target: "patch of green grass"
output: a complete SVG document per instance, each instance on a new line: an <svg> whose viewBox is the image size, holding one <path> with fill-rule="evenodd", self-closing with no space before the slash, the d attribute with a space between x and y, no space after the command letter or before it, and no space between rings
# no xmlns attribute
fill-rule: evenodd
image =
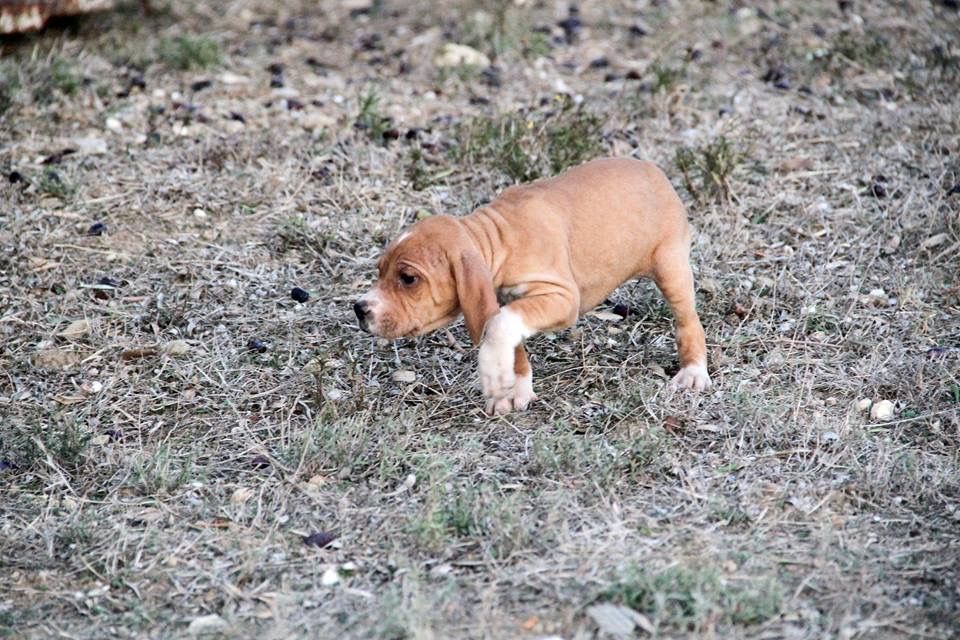
<svg viewBox="0 0 960 640"><path fill-rule="evenodd" d="M647 469L658 459L663 447L663 432L658 429L650 429L635 437L609 439L592 435L568 432L552 433L537 438L532 442L531 470L538 473L566 477L577 476L589 470L590 481L605 485L636 474L639 470Z"/></svg>
<svg viewBox="0 0 960 640"><path fill-rule="evenodd" d="M960 404L960 384L954 383L948 385L948 396L952 402L956 404Z"/></svg>
<svg viewBox="0 0 960 640"><path fill-rule="evenodd" d="M380 96L373 88L359 97L358 113L355 119L354 126L358 129L364 131L369 139L380 144L385 143L384 133L392 127L392 120L380 111Z"/></svg>
<svg viewBox="0 0 960 640"><path fill-rule="evenodd" d="M54 537L54 546L57 551L65 556L72 555L71 551L77 547L87 545L93 541L94 537L90 519L88 518L81 518L76 521L65 525L58 530Z"/></svg>
<svg viewBox="0 0 960 640"><path fill-rule="evenodd" d="M448 473L445 478L437 478L429 483L422 510L411 519L409 530L418 545L431 552L437 552L460 540L466 539L475 541L493 557L502 558L509 556L511 552L528 544L534 534L536 523L518 514L524 503L517 495L504 495L494 485L487 483L475 486L458 483L452 473Z"/></svg>
<svg viewBox="0 0 960 640"><path fill-rule="evenodd" d="M828 334L832 334L837 333L840 329L840 318L834 315L821 312L815 312L806 316L804 322L804 328L806 333L822 332Z"/></svg>
<svg viewBox="0 0 960 640"><path fill-rule="evenodd" d="M82 84L82 78L77 72L73 63L67 60L60 58L56 58L50 66L49 75L50 82L55 89L67 95L73 95Z"/></svg>
<svg viewBox="0 0 960 640"><path fill-rule="evenodd" d="M446 475L446 467L438 464L444 461L432 453L439 444L432 437L418 443L402 424L409 418L403 417L374 424L359 414L350 418L339 420L321 417L314 428L304 431L280 453L279 457L291 466L297 466L304 460L307 476L319 472L333 474L356 481L366 479L382 486L396 487L411 473L415 474L418 484L429 483L434 477Z"/></svg>
<svg viewBox="0 0 960 640"><path fill-rule="evenodd" d="M527 114L506 114L493 118L484 117L472 119L458 128L457 137L462 143L455 151L456 159L475 165L484 165L507 176L514 182L525 182L557 173L599 155L602 150L602 119L581 106L576 106L568 96L557 96L552 110L545 112L531 112Z"/></svg>
<svg viewBox="0 0 960 640"><path fill-rule="evenodd" d="M409 148L407 155L405 169L405 175L415 190L420 191L439 183L446 177L453 173L453 169L445 169L437 171L432 171L421 149L416 146Z"/></svg>
<svg viewBox="0 0 960 640"><path fill-rule="evenodd" d="M936 74L942 79L953 80L960 78L960 52L956 49L952 48L948 45L938 44L927 50L924 55L925 65L927 69Z"/></svg>
<svg viewBox="0 0 960 640"><path fill-rule="evenodd" d="M891 49L888 39L877 31L868 29L865 33L861 34L846 30L838 32L833 40L831 49L832 55L837 56L864 66L876 68L887 66L891 59Z"/></svg>
<svg viewBox="0 0 960 640"><path fill-rule="evenodd" d="M14 427L0 434L0 451L3 457L12 461L19 467L26 469L30 468L49 456L53 462L69 470L77 469L82 463L92 435L78 426L69 424L63 425L49 423L44 427L38 426L30 428Z"/></svg>
<svg viewBox="0 0 960 640"><path fill-rule="evenodd" d="M667 92L678 84L684 77L686 73L686 69L681 66L673 66L657 61L652 64L650 70L653 76L651 85L651 89L654 93L659 92Z"/></svg>
<svg viewBox="0 0 960 640"><path fill-rule="evenodd" d="M675 164L682 175L687 191L701 203L711 200L728 201L733 198L730 182L731 177L745 159L745 154L737 149L726 137L722 136L707 144L699 147L680 147L675 153Z"/></svg>
<svg viewBox="0 0 960 640"><path fill-rule="evenodd" d="M16 67L12 64L5 62L0 63L0 117L13 107L21 88L20 78Z"/></svg>
<svg viewBox="0 0 960 640"><path fill-rule="evenodd" d="M33 100L42 105L50 104L54 99L57 93L64 95L73 95L82 85L83 79L76 69L75 65L72 61L57 57L53 59L47 67L37 70L33 76Z"/></svg>
<svg viewBox="0 0 960 640"><path fill-rule="evenodd" d="M192 477L193 461L189 455L176 451L168 444L162 444L153 452L144 451L132 465L134 482L135 486L146 495L159 493L164 494L170 493L184 484Z"/></svg>
<svg viewBox="0 0 960 640"><path fill-rule="evenodd" d="M48 167L40 175L37 181L37 187L40 193L66 200L73 194L75 190L73 186L68 183L58 171Z"/></svg>
<svg viewBox="0 0 960 640"><path fill-rule="evenodd" d="M759 624L779 614L783 604L783 591L780 583L771 578L735 580L725 578L713 567L675 565L659 571L634 565L627 569L603 594L603 598L619 602L648 616L655 626L686 630L699 630L717 622L724 624L745 625Z"/></svg>
<svg viewBox="0 0 960 640"><path fill-rule="evenodd" d="M282 218L276 225L274 232L276 250L281 254L292 250L303 251L315 256L322 255L334 237L330 234L311 228L304 217L300 215L291 215Z"/></svg>
<svg viewBox="0 0 960 640"><path fill-rule="evenodd" d="M218 44L209 38L201 36L178 36L161 40L158 49L158 58L168 67L181 70L204 69L220 64L221 56Z"/></svg>
<svg viewBox="0 0 960 640"><path fill-rule="evenodd" d="M548 54L551 50L547 36L532 29L528 16L528 12L519 7L513 0L481 0L475 4L476 9L467 15L463 21L462 34L458 41L486 53L495 59L500 58L511 52L517 52L528 59Z"/></svg>

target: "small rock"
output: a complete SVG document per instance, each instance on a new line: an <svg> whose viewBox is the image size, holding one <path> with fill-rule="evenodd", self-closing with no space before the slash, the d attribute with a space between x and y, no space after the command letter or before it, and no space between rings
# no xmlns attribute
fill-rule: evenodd
<svg viewBox="0 0 960 640"><path fill-rule="evenodd" d="M861 398L856 404L857 409L862 412L868 411L873 403L871 399L867 398Z"/></svg>
<svg viewBox="0 0 960 640"><path fill-rule="evenodd" d="M123 126L120 120L114 117L110 117L106 119L105 125L107 129L115 133L119 133L123 130Z"/></svg>
<svg viewBox="0 0 960 640"><path fill-rule="evenodd" d="M176 356L187 354L191 349L190 345L184 340L178 340L180 339L167 342L162 349L167 355Z"/></svg>
<svg viewBox="0 0 960 640"><path fill-rule="evenodd" d="M416 373L410 370L398 370L393 373L391 377L395 382L406 383L411 383L415 382L417 378Z"/></svg>
<svg viewBox="0 0 960 640"><path fill-rule="evenodd" d="M872 405L870 409L870 415L871 419L879 421L890 421L894 416L894 403L888 400L880 400Z"/></svg>
<svg viewBox="0 0 960 640"><path fill-rule="evenodd" d="M268 345L261 340L256 338L251 338L248 342L246 346L248 351L254 351L260 353L265 353L268 349Z"/></svg>
<svg viewBox="0 0 960 640"><path fill-rule="evenodd" d="M73 140L72 143L76 148L78 153L82 155L98 155L107 153L108 149L106 141L100 138L92 137L81 137Z"/></svg>
<svg viewBox="0 0 960 640"><path fill-rule="evenodd" d="M434 63L437 67L448 68L464 66L487 67L490 65L490 60L485 54L469 46L453 43L446 43L442 47L434 59Z"/></svg>
<svg viewBox="0 0 960 640"><path fill-rule="evenodd" d="M109 434L100 434L90 439L90 444L97 446L102 446L108 444L111 438Z"/></svg>
<svg viewBox="0 0 960 640"><path fill-rule="evenodd" d="M204 79L202 80L196 81L191 84L191 91L196 92L201 91L208 88L212 86L212 81L208 79Z"/></svg>
<svg viewBox="0 0 960 640"><path fill-rule="evenodd" d="M107 225L102 222L95 222L89 227L87 231L87 235L94 236L101 236L107 232Z"/></svg>
<svg viewBox="0 0 960 640"><path fill-rule="evenodd" d="M250 463L251 466L256 469L262 469L269 468L271 465L270 461L267 457L262 454L257 454L251 458Z"/></svg>
<svg viewBox="0 0 960 640"><path fill-rule="evenodd" d="M94 380L86 380L81 385L81 390L88 395L93 395L97 394L101 392L103 388L103 384L101 382Z"/></svg>
<svg viewBox="0 0 960 640"><path fill-rule="evenodd" d="M231 502L236 505L240 505L246 502L254 495L254 491L252 489L245 487L240 487L235 490L231 496Z"/></svg>
<svg viewBox="0 0 960 640"><path fill-rule="evenodd" d="M200 208L194 208L193 213L194 217L201 220L207 218L207 214L204 209Z"/></svg>
<svg viewBox="0 0 960 640"><path fill-rule="evenodd" d="M210 614L193 619L190 623L187 629L188 633L194 635L210 635L224 632L228 627L227 623L223 618L216 614Z"/></svg>
<svg viewBox="0 0 960 640"><path fill-rule="evenodd" d="M250 82L249 78L227 71L220 75L219 80L223 83L228 85L243 84Z"/></svg>
<svg viewBox="0 0 960 640"><path fill-rule="evenodd" d="M949 239L949 235L944 232L929 237L920 243L920 247L924 249L930 249L940 245L945 242Z"/></svg>
<svg viewBox="0 0 960 640"><path fill-rule="evenodd" d="M320 531L303 537L304 544L311 546L315 546L319 548L323 548L327 546L337 538L336 534L330 532Z"/></svg>
<svg viewBox="0 0 960 640"><path fill-rule="evenodd" d="M321 577L321 585L326 586L332 586L336 584L340 581L340 577L336 567L335 566L331 566L324 571Z"/></svg>
<svg viewBox="0 0 960 640"><path fill-rule="evenodd" d="M299 303L304 303L308 301L310 297L309 293L305 290L299 287L295 287L291 289L290 295L292 299Z"/></svg>
<svg viewBox="0 0 960 640"><path fill-rule="evenodd" d="M299 125L304 129L311 132L317 132L334 127L337 122L335 118L320 112L310 112L303 115L298 121Z"/></svg>

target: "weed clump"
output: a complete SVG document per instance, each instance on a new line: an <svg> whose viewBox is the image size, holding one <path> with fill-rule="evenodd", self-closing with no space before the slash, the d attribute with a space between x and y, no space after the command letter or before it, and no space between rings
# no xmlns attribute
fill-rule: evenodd
<svg viewBox="0 0 960 640"><path fill-rule="evenodd" d="M710 143L699 147L680 147L675 154L675 164L682 175L686 189L694 198L701 202L712 200L727 201L735 198L731 188L730 181L732 175L744 159L744 154L737 150L723 135Z"/></svg>
<svg viewBox="0 0 960 640"><path fill-rule="evenodd" d="M558 96L556 100L559 104L556 108L544 113L525 113L506 114L492 118L476 118L458 127L457 138L463 142L455 151L456 160L472 165L484 165L507 176L514 182L525 182L549 175L554 175L600 154L602 150L602 121L599 116L574 103L568 96Z"/></svg>
<svg viewBox="0 0 960 640"><path fill-rule="evenodd" d="M15 102L21 87L19 78L13 65L3 64L0 68L0 116L11 109Z"/></svg>
<svg viewBox="0 0 960 640"><path fill-rule="evenodd" d="M389 139L385 136L392 126L392 120L380 111L380 96L375 90L371 89L359 98L358 112L354 122L354 128L365 131L370 140L383 144Z"/></svg>
<svg viewBox="0 0 960 640"><path fill-rule="evenodd" d="M698 629L715 622L737 625L751 625L760 623L777 615L783 605L783 593L779 583L771 579L742 581L733 581L723 578L715 568L694 566L673 566L659 572L634 566L625 571L604 593L603 597L617 601L648 616L656 626L684 629Z"/></svg>
<svg viewBox="0 0 960 640"><path fill-rule="evenodd" d="M203 69L219 64L221 58L219 48L216 42L208 38L202 37L179 36L162 40L159 45L158 55L160 60L167 66L178 70Z"/></svg>

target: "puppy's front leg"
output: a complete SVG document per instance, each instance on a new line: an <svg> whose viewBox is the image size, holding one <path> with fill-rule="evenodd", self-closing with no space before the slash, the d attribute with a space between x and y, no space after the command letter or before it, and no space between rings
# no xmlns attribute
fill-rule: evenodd
<svg viewBox="0 0 960 640"><path fill-rule="evenodd" d="M568 291L534 295L518 299L503 307L487 323L479 351L479 366L482 389L486 402L486 412L491 415L505 413L513 409L522 411L535 397L532 386L532 372L522 341L540 331L568 326L575 322L577 316L578 302L575 295Z"/></svg>

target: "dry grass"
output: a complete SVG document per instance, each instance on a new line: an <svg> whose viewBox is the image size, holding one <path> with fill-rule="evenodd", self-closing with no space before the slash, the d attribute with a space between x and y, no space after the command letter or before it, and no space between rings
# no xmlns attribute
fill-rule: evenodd
<svg viewBox="0 0 960 640"><path fill-rule="evenodd" d="M333 2L173 2L146 18L135 4L3 45L0 73L0 168L8 178L0 188L0 634L12 637L182 637L193 619L216 613L223 637L468 638L604 637L586 608L608 600L640 611L657 637L953 638L960 613L960 191L959 16L943 2L852 3L846 14L828 0L799 3L645 2L583 3L574 22L563 4L376 2L369 11L351 11ZM716 387L700 399L666 393L662 383L675 365L669 313L650 284L625 285L613 298L635 312L618 324L587 316L573 330L530 340L540 400L528 413L488 420L475 387L475 360L461 327L415 341L380 343L357 331L348 304L369 284L380 245L420 214L467 211L511 181L511 166L545 172L598 143L604 152L655 159L682 188L687 168L701 306ZM485 46L496 68L439 72L430 59L447 39ZM464 138L481 123L517 122L520 113L544 134ZM854 406L861 397L896 401L894 421L878 423ZM557 90L574 97L578 121L559 113ZM599 114L602 133L586 143L576 134ZM289 298L294 285L312 294L304 305ZM392 378L399 368L416 373L413 383Z"/></svg>

